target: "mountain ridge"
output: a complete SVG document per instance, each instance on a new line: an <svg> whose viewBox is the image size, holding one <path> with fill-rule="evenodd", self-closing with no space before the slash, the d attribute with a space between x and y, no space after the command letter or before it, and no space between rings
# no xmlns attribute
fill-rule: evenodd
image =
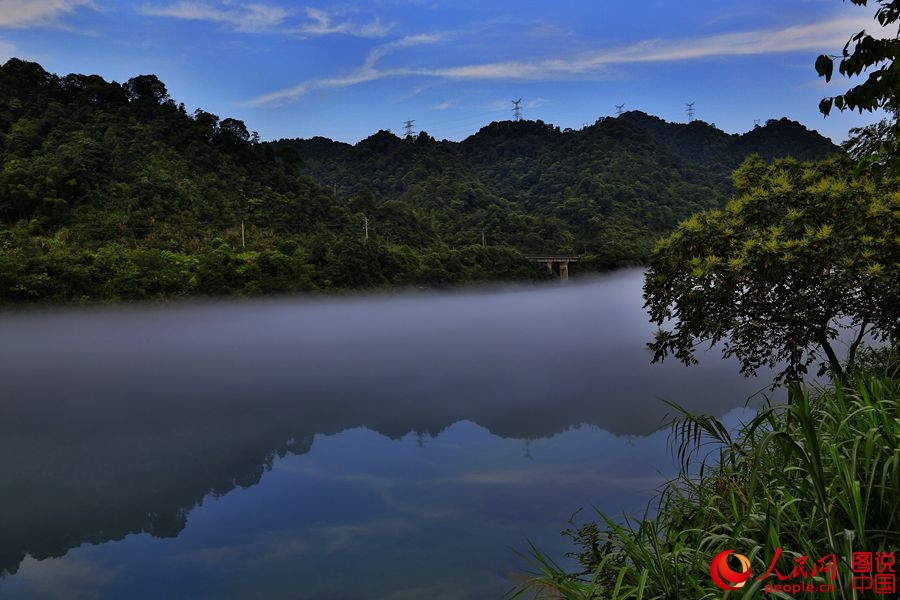
<svg viewBox="0 0 900 600"><path fill-rule="evenodd" d="M700 122L673 124L633 111L574 132L538 121L494 121L461 142L438 141L424 132L408 140L382 130L353 145L318 137L261 143L242 121L197 110L190 114L169 95L164 83L153 75L138 75L121 84L95 75L53 75L34 63L12 58L0 67L0 303L154 300L201 295L249 295L413 286L432 287L498 280L543 279L551 276L525 259L531 253L579 254L580 273L642 263L656 240L693 212L722 206L730 194L730 173L750 150L773 158L794 152L806 158L822 158L841 150L822 137L789 120L774 121L743 137L727 134Z"/></svg>

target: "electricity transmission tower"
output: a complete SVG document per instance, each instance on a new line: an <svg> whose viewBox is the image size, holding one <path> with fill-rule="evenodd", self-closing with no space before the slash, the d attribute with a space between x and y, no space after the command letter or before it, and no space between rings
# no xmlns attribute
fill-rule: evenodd
<svg viewBox="0 0 900 600"><path fill-rule="evenodd" d="M522 117L521 106L522 98L510 101L513 103L513 110L514 120L520 121Z"/></svg>
<svg viewBox="0 0 900 600"><path fill-rule="evenodd" d="M621 116L622 112L623 114L623 109L625 105L624 103L622 104L615 105L616 107L616 117Z"/></svg>
<svg viewBox="0 0 900 600"><path fill-rule="evenodd" d="M416 120L408 120L404 122L405 133L405 137L408 138L412 137L414 133L413 129L413 125Z"/></svg>
<svg viewBox="0 0 900 600"><path fill-rule="evenodd" d="M694 120L694 116L695 112L694 107L695 102L688 102L690 103L686 103L686 112L688 117L688 121L690 122Z"/></svg>

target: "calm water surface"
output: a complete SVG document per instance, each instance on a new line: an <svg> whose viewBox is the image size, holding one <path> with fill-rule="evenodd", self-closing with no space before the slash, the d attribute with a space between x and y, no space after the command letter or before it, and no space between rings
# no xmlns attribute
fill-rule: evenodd
<svg viewBox="0 0 900 600"><path fill-rule="evenodd" d="M675 470L666 450L665 397L695 410L723 416L767 383L741 378L735 364L710 353L698 366L652 365L645 345L653 332L642 308L640 271L627 271L591 282L522 290L318 301L288 300L149 308L66 311L0 315L0 598L243 598L340 599L499 598L515 584L528 538L557 558L572 548L558 534L579 507L581 520L596 507L610 513L642 513L651 495Z"/></svg>

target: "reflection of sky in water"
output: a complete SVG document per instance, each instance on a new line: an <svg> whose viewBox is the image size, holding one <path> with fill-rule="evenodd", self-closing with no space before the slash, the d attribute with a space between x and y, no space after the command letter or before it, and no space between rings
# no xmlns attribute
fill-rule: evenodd
<svg viewBox="0 0 900 600"><path fill-rule="evenodd" d="M642 508L647 493L663 481L665 433L629 441L586 426L550 438L530 441L496 438L472 423L461 421L434 438L411 435L393 441L365 429L353 429L337 435L316 437L311 452L279 460L258 486L237 490L217 499L209 499L189 516L187 529L174 541L135 536L105 546L81 547L61 559L26 563L17 577L0 586L0 593L50 590L55 579L68 590L73 583L114 597L279 596L306 598L421 597L479 597L487 591L500 595L510 587L509 574L522 564L509 546L524 550L526 535L557 554L562 545L558 534L569 514L579 507Z"/></svg>
<svg viewBox="0 0 900 600"><path fill-rule="evenodd" d="M175 539L157 539L144 534L99 546L83 545L59 559L25 560L17 576L0 581L0 597L33 598L95 597L106 598L238 598L285 597L304 599L377 598L395 599L499 597L511 587L516 572L529 568L514 550L525 551L527 538L558 559L571 548L559 534L570 514L583 507L579 520L586 519L595 507L613 513L642 514L652 493L675 471L666 455L667 431L644 437L615 436L589 426L575 428L545 440L500 439L471 422L459 422L435 438L410 435L394 441L363 428L315 438L311 452L279 459L259 485L237 490L218 498L209 497L189 515L186 529Z"/></svg>
<svg viewBox="0 0 900 600"><path fill-rule="evenodd" d="M644 345L653 332L640 305L641 273L632 270L586 284L506 292L317 301L276 301L7 315L0 319L0 380L0 570L19 571L0 579L0 597L133 597L448 598L496 596L510 589L510 574L525 565L510 548L525 550L527 536L556 558L569 548L559 533L575 510L595 506L612 513L641 513L649 495L673 469L666 451L666 431L650 435L663 421L662 397L677 400L693 410L723 415L764 384L740 378L736 365L712 355L690 370L672 362L651 366Z"/></svg>

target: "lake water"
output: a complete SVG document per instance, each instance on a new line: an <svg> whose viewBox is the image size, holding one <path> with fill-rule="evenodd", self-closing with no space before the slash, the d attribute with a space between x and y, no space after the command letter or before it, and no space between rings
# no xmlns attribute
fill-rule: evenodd
<svg viewBox="0 0 900 600"><path fill-rule="evenodd" d="M0 315L0 598L141 598L442 599L503 597L528 565L520 555L530 539L554 558L573 548L559 534L577 509L582 522L595 507L612 514L641 514L651 496L676 470L667 452L664 397L697 411L723 416L768 383L740 377L736 364L711 353L690 369L674 362L652 365L645 346L653 331L642 308L640 271L626 271L592 281L526 289L345 299L252 301L128 309L66 310Z"/></svg>

